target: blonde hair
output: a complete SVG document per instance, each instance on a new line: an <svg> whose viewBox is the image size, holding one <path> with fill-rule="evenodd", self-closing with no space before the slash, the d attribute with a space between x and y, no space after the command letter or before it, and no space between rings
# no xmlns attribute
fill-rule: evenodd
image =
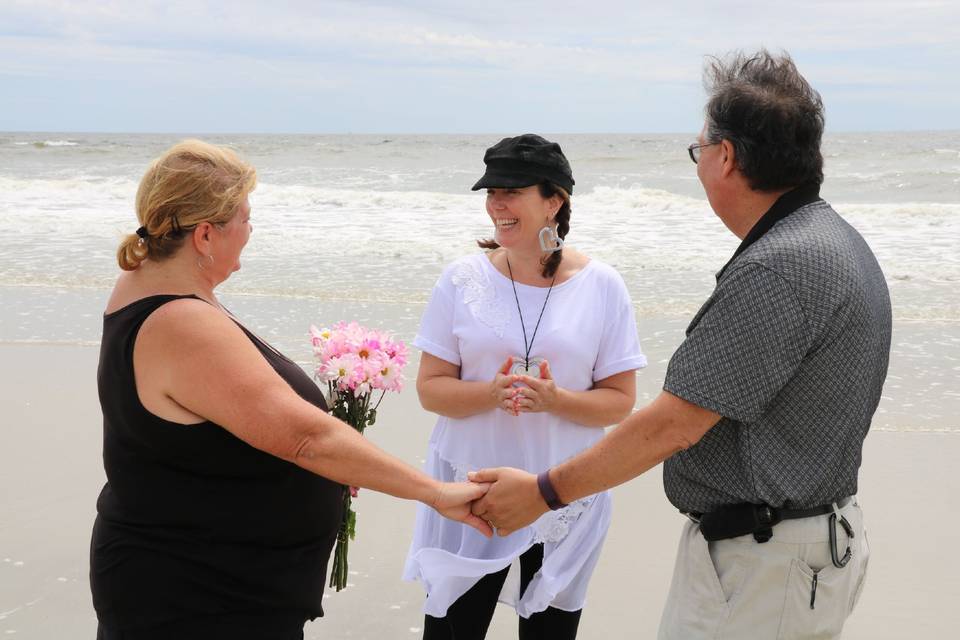
<svg viewBox="0 0 960 640"><path fill-rule="evenodd" d="M153 162L141 180L136 197L137 219L146 232L144 239L132 232L123 239L117 251L117 257L120 268L127 271L135 270L144 259L162 260L176 253L183 244L187 232L200 223L223 224L230 220L256 185L256 170L231 150L197 140L185 140L173 146Z"/></svg>

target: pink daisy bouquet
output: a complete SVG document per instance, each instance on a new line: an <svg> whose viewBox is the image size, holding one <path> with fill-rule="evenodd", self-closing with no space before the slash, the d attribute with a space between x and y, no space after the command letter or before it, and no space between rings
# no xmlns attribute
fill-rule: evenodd
<svg viewBox="0 0 960 640"><path fill-rule="evenodd" d="M408 349L402 341L393 340L389 334L364 327L355 322L341 322L328 329L320 329L311 325L310 332L314 353L317 360L316 377L327 384L328 406L333 416L347 423L361 433L375 422L379 405L387 391L401 392L403 381L402 370L408 359ZM348 543L355 538L356 513L352 510L352 492L345 486L343 501L343 518L338 535L329 585L339 591L346 586Z"/></svg>

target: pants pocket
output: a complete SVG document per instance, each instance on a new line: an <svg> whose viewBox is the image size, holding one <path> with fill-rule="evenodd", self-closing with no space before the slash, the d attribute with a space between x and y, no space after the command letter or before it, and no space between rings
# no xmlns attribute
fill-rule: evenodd
<svg viewBox="0 0 960 640"><path fill-rule="evenodd" d="M779 632L777 636L778 640L825 640L839 637L850 610L850 606L860 575L856 565L839 568L829 565L816 572L801 560L794 558L791 562L784 602L784 608Z"/></svg>
<svg viewBox="0 0 960 640"><path fill-rule="evenodd" d="M687 524L679 548L670 589L657 637L661 640L711 640L715 638L722 624L730 614L726 598L706 541L695 526Z"/></svg>
<svg viewBox="0 0 960 640"><path fill-rule="evenodd" d="M743 543L730 540L707 542L708 554L714 568L717 582L720 587L720 594L725 602L731 606L738 595L753 564L752 555L744 551L750 548Z"/></svg>
<svg viewBox="0 0 960 640"><path fill-rule="evenodd" d="M858 602L862 593L866 578L870 554L868 541L866 535L866 531L864 528L860 548L860 558L862 558L860 565L860 574L851 598L848 612L852 613Z"/></svg>

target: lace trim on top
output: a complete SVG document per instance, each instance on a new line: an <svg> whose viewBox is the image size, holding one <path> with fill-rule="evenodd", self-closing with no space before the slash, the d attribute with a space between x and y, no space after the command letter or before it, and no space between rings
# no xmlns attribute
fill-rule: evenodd
<svg viewBox="0 0 960 640"><path fill-rule="evenodd" d="M576 501L561 509L543 514L540 518L531 525L535 530L533 544L549 542L555 543L561 541L568 535L570 528L591 505L596 496L590 496ZM471 465L464 463L447 462L454 471L454 482L466 482L468 472L472 470Z"/></svg>
<svg viewBox="0 0 960 640"><path fill-rule="evenodd" d="M485 273L471 260L466 260L461 262L456 266L452 275L452 282L462 292L464 301L476 319L493 330L497 337L502 338L505 327L510 317L510 308L503 301L498 298L495 288ZM480 259L487 259L484 255Z"/></svg>
<svg viewBox="0 0 960 640"><path fill-rule="evenodd" d="M535 530L534 543L557 542L562 540L568 535L570 528L591 505L596 496L592 496L576 501L561 509L544 514L532 525Z"/></svg>

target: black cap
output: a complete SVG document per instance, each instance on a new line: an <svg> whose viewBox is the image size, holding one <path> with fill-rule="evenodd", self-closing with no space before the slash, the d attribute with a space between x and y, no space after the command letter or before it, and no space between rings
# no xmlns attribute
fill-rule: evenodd
<svg viewBox="0 0 960 640"><path fill-rule="evenodd" d="M486 150L484 157L486 172L472 188L473 191L485 188L522 188L545 182L550 182L564 189L568 194L572 194L574 182L570 166L559 145L534 134L524 134L516 137L506 138Z"/></svg>

